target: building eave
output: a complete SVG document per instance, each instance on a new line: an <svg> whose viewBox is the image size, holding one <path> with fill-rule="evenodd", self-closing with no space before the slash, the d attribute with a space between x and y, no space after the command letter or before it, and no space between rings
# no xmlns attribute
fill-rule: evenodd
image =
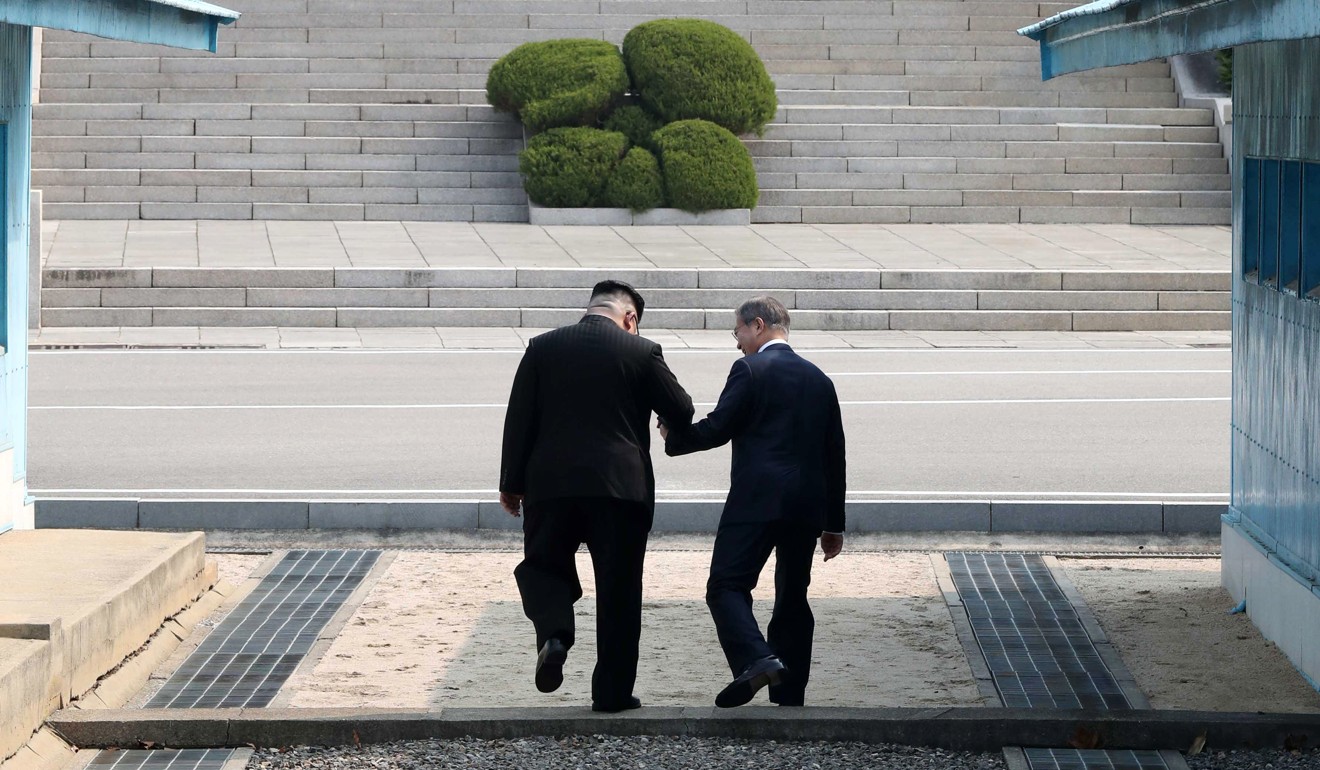
<svg viewBox="0 0 1320 770"><path fill-rule="evenodd" d="M1074 72L1266 41L1320 37L1320 4L1314 0L1096 0L1022 29L1018 32L1039 42L1043 79Z"/></svg>
<svg viewBox="0 0 1320 770"><path fill-rule="evenodd" d="M239 17L239 13L199 0L4 0L0 5L0 22L16 25L57 29L90 34L110 39L208 51L216 51L219 25L231 23Z"/></svg>

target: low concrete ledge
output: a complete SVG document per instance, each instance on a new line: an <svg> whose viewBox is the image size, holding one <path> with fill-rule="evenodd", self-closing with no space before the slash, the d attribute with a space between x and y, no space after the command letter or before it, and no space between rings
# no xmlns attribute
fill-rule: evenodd
<svg viewBox="0 0 1320 770"><path fill-rule="evenodd" d="M751 209L725 209L694 213L672 208L659 208L641 212L634 212L625 208L559 208L545 207L529 202L529 224L541 226L634 226L682 226L711 225L734 226L751 224Z"/></svg>
<svg viewBox="0 0 1320 770"><path fill-rule="evenodd" d="M1270 748L1288 745L1315 745L1320 738L1320 715L1181 711L1109 711L988 708L848 708L816 707L786 711L757 706L729 711L706 707L647 707L623 714L594 714L585 707L517 708L448 708L434 711L369 709L63 710L47 722L63 739L80 748L132 747L148 742L167 748L317 745L344 745L409 740L460 738L502 739L549 735L675 736L807 741L852 741L927 746L964 751L996 751L1005 746L1056 747L1072 745L1081 734L1096 748L1147 750L1185 749L1203 735L1207 750Z"/></svg>
<svg viewBox="0 0 1320 770"><path fill-rule="evenodd" d="M38 498L35 506L37 528L156 529L263 529L268 530L349 529L360 530L521 529L521 520L507 515L494 500L259 500L225 499L201 500ZM1218 532L1228 503L948 500L878 501L853 499L846 504L850 532L921 532L1185 534ZM718 526L723 500L663 500L656 503L654 531L662 532L713 532Z"/></svg>

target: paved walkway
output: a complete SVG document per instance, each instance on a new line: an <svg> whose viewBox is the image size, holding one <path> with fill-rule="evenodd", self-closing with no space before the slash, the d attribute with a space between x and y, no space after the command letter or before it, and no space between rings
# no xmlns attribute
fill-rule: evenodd
<svg viewBox="0 0 1320 770"><path fill-rule="evenodd" d="M43 253L46 268L93 267L172 267L247 268L280 267L538 267L884 269L1228 271L1231 260L1231 230L1222 226L1034 225L963 224L943 225L806 225L586 227L447 222L210 221L68 220L42 223Z"/></svg>

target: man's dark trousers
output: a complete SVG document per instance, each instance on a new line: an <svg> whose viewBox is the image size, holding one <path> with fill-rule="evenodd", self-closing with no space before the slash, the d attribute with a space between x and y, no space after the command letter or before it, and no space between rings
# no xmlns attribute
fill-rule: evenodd
<svg viewBox="0 0 1320 770"><path fill-rule="evenodd" d="M719 640L735 678L752 662L771 655L777 656L788 670L784 683L769 688L770 701L786 705L802 705L809 676L814 620L807 598L812 562L820 529L798 520L781 520L770 522L721 524L716 535L706 599L714 620ZM752 591L772 550L776 556L775 582L776 598L767 638L762 636L752 610Z"/></svg>
<svg viewBox="0 0 1320 770"><path fill-rule="evenodd" d="M653 514L646 504L606 498L560 498L527 505L524 515L524 559L514 571L525 613L535 626L538 650L548 638L555 637L571 649L575 639L573 604L583 595L574 559L580 545L586 543L592 556L597 592L597 662L592 681L592 702L610 707L624 702L631 696L636 677L641 624L643 562Z"/></svg>

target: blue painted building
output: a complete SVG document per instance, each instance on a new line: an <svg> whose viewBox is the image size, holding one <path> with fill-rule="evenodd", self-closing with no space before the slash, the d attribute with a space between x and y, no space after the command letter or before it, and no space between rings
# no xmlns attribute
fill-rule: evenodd
<svg viewBox="0 0 1320 770"><path fill-rule="evenodd" d="M0 0L0 233L0 383L0 534L14 527L29 528L33 525L32 506L26 491L27 363L28 276L31 110L34 64L33 28L54 28L86 33L113 39L215 52L219 25L233 22L239 14L198 0Z"/></svg>
<svg viewBox="0 0 1320 770"><path fill-rule="evenodd" d="M1313 682L1320 681L1320 78L1320 2L1304 0L1100 0L1065 12L1020 31L1040 43L1043 77L1182 54L1233 47L1233 345L1231 507L1222 524L1223 583L1268 639L1274 641Z"/></svg>

